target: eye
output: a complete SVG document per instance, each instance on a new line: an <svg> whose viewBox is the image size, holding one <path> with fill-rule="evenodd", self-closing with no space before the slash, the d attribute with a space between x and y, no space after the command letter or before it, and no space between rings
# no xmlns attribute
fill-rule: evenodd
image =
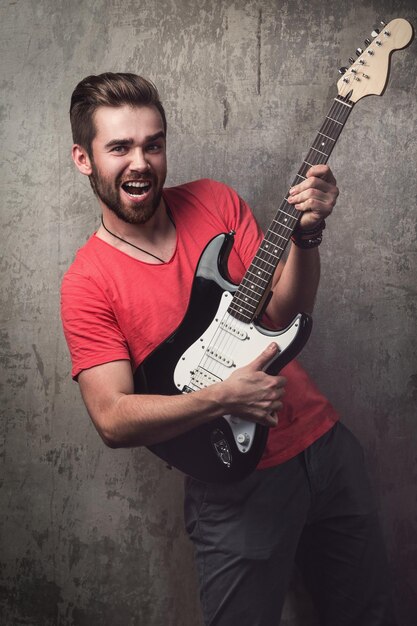
<svg viewBox="0 0 417 626"><path fill-rule="evenodd" d="M123 154L127 151L127 147L122 145L115 145L111 150L111 152L118 154Z"/></svg>
<svg viewBox="0 0 417 626"><path fill-rule="evenodd" d="M162 150L163 146L161 141L160 143L154 143L150 144L147 146L147 150L148 152L152 152L154 153L159 151Z"/></svg>

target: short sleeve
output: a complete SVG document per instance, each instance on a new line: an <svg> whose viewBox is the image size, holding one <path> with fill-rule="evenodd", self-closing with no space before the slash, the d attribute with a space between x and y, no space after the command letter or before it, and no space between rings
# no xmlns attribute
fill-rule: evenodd
<svg viewBox="0 0 417 626"><path fill-rule="evenodd" d="M85 369L112 361L130 359L129 351L126 340L121 332L111 306L102 290L92 279L77 273L69 271L64 277L61 289L61 314L64 332L72 360L72 377L76 380L80 372Z"/></svg>

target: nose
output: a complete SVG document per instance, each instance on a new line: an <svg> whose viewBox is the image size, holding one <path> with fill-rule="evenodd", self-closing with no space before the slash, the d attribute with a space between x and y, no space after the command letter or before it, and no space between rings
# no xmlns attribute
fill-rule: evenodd
<svg viewBox="0 0 417 626"><path fill-rule="evenodd" d="M146 172L149 168L149 164L142 149L138 147L131 151L132 156L130 165L130 169L140 172Z"/></svg>

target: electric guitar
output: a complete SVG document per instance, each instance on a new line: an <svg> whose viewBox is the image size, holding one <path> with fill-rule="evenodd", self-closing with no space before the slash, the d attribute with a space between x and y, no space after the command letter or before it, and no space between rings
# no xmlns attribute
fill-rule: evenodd
<svg viewBox="0 0 417 626"><path fill-rule="evenodd" d="M149 355L135 373L135 392L170 395L182 393L190 393L226 379L235 369L250 363L273 339L281 349L266 368L267 372L276 374L301 351L309 336L313 322L309 315L300 312L285 330L273 331L264 328L259 320L267 302L273 274L300 219L300 212L287 202L287 193L240 285L233 284L228 276L227 261L233 242L233 232L218 235L207 245L198 263L186 314L178 329ZM226 483L241 480L255 469L263 453L268 433L268 428L232 415L225 415L170 440L150 446L150 450L172 466L197 479L208 482ZM305 179L307 170L313 165L326 163L355 103L363 97L372 94L381 95L387 82L391 51L403 48L413 39L413 29L405 19L395 19L388 24L382 23L372 33L373 41L366 39L366 49L357 49L357 60L350 59L352 65L339 70L342 75L337 84L338 92L326 117L291 186Z"/></svg>

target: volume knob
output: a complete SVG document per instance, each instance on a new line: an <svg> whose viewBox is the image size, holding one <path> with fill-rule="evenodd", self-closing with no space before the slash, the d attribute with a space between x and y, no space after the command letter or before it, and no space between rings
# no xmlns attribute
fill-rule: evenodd
<svg viewBox="0 0 417 626"><path fill-rule="evenodd" d="M248 445L250 442L250 437L248 433L242 433L237 436L237 442L241 445Z"/></svg>

